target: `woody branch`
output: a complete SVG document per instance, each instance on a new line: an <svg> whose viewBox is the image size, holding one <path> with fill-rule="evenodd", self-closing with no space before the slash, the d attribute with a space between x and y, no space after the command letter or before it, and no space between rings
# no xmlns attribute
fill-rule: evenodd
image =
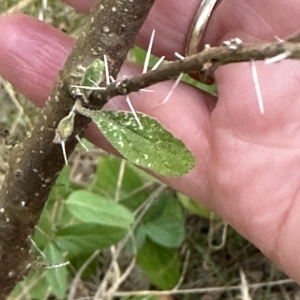
<svg viewBox="0 0 300 300"><path fill-rule="evenodd" d="M144 21L155 0L98 0L88 19L86 24L72 52L68 58L54 86L52 93L34 127L26 139L12 150L9 160L9 169L0 193L0 300L5 299L14 287L29 272L31 257L30 258L31 238L49 193L64 163L60 145L52 144L57 124L70 112L74 104L74 100L69 87L73 84L79 84L85 68L96 58L102 59L105 53L108 58L109 69L112 76L116 76ZM75 133L82 133L90 120L85 117L77 116L75 122ZM66 148L68 155L72 152L76 144L76 140L73 134L66 143Z"/></svg>
<svg viewBox="0 0 300 300"><path fill-rule="evenodd" d="M226 43L222 46L213 48L208 47L203 51L189 57L179 60L173 62L169 62L154 70L141 74L129 79L125 79L121 81L113 82L104 89L93 92L94 100L108 101L109 99L119 95L126 95L157 83L175 78L183 73L201 72L205 76L211 74L219 67L227 64L263 60L269 59L275 62L282 59L300 59L300 43L295 42L283 41L269 43L249 44L240 42L237 44L234 39Z"/></svg>

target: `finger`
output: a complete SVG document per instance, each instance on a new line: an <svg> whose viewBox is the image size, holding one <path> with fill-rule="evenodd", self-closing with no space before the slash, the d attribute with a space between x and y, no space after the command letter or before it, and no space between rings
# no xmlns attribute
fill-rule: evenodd
<svg viewBox="0 0 300 300"><path fill-rule="evenodd" d="M283 1L261 1L234 0L230 1L218 1L208 22L202 42L202 46L207 43L213 46L220 45L221 42L228 39L238 37L245 41L270 40L275 40L275 36L282 38L299 31L299 16L300 10L292 0ZM185 1L157 0L154 5L137 39L138 44L144 48L147 46L150 34L156 28L156 37L153 52L157 55L166 55L172 59L174 51L184 54L187 36L193 21L195 15L200 5L199 1Z"/></svg>
<svg viewBox="0 0 300 300"><path fill-rule="evenodd" d="M274 41L278 37L283 39L287 36L299 32L299 8L295 8L295 4L293 0L279 1L271 1L273 2L254 0L256 1L236 0L230 1L221 1L214 11L207 26L204 38L205 42L215 45L227 39L238 37L245 41ZM289 23L285 21L289 19Z"/></svg>
<svg viewBox="0 0 300 300"><path fill-rule="evenodd" d="M250 63L228 65L220 68L215 74L220 97L212 115L213 138L215 150L211 158L211 174L215 174L214 181L214 190L217 194L214 201L216 210L233 226L254 243L294 278L299 279L298 262L290 259L291 252L300 250L294 245L298 243L291 237L296 232L299 209L298 205L294 205L299 189L298 169L294 162L299 160L298 150L300 145L297 133L300 129L297 113L300 102L298 97L299 61L283 61L277 64L266 65L262 62L256 62L259 84L264 106L264 115L260 112ZM298 31L300 20L296 16L299 12L292 1L285 1L284 5L279 1L268 2L264 1L222 1L207 29L208 33L214 31L218 33L212 40L212 44L238 36L244 41L275 40L275 35L283 38ZM227 17L232 14L232 21ZM217 31L221 25L223 30ZM206 35L206 41L211 38ZM286 18L292 22L285 22Z"/></svg>
<svg viewBox="0 0 300 300"><path fill-rule="evenodd" d="M2 76L14 85L15 88L39 106L42 106L49 95L52 89L53 84L57 77L59 71L62 67L66 58L74 44L73 38L54 28L42 22L24 15L17 14L17 15L4 16L0 18L0 71Z"/></svg>
<svg viewBox="0 0 300 300"><path fill-rule="evenodd" d="M238 37L246 41L270 41L275 40L275 36L283 38L294 33L299 33L299 19L300 9L293 0L279 1L261 1L233 0L231 1L218 1L208 22L201 45L207 43L214 46L219 44L223 41L231 38ZM147 47L152 30L156 29L156 36L153 51L157 56L166 55L168 59L173 59L175 51L184 54L187 36L197 11L201 2L197 0L189 1L156 0L145 23L136 41L138 45L144 48ZM65 0L65 2L73 6L78 10L87 14L94 4L93 0L86 1L74 0Z"/></svg>
<svg viewBox="0 0 300 300"><path fill-rule="evenodd" d="M243 119L241 130L248 130L244 126L253 126L258 120L270 122L270 118L277 119L285 108L274 101L272 95L276 94L279 99L289 98L290 92L296 89L295 81L291 78L297 78L299 74L296 61L290 62L285 61L279 64L266 66L262 63L256 63L261 91L263 95L263 100L266 111L272 111L272 116L270 115L266 118L257 118L260 113L258 108L257 97L254 85L250 63L234 65L229 65L219 68L215 74L220 97L218 103L221 113L225 115L225 109L228 120L239 124ZM238 37L245 41L274 41L276 37L283 39L299 31L300 23L298 16L300 9L296 8L293 1L285 1L284 4L280 1L273 1L272 3L267 1L221 1L219 6L216 9L208 25L204 40L214 45L228 39ZM249 118L250 112L254 118L247 122L246 114ZM243 101L239 100L243 94ZM260 124L262 128L266 125ZM288 18L289 22L285 22Z"/></svg>
<svg viewBox="0 0 300 300"><path fill-rule="evenodd" d="M66 59L72 49L75 42L74 39L62 32L34 18L24 15L9 15L0 18L0 74L14 86L14 88L41 108L51 93L52 88L58 76L59 71L63 66ZM114 151L109 144L99 132L96 133L95 128L92 127L88 134L92 141L96 142L108 151ZM18 46L22 44L22 49Z"/></svg>

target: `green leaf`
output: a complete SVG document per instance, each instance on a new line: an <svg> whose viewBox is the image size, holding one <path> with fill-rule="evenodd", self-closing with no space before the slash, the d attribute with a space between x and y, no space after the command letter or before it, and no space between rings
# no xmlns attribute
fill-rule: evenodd
<svg viewBox="0 0 300 300"><path fill-rule="evenodd" d="M144 243L147 237L147 235L146 231L144 227L144 224L140 224L136 229L134 233L135 239L135 245L137 249L140 249ZM132 241L129 241L130 244L131 242L131 247L133 250L132 245Z"/></svg>
<svg viewBox="0 0 300 300"><path fill-rule="evenodd" d="M42 254L40 254L38 249L43 250L44 248L49 242L53 233L53 224L51 221L51 217L49 211L45 209L41 215L38 225L38 230L35 231L34 235L34 239L35 245L32 245L32 250L35 255L39 256Z"/></svg>
<svg viewBox="0 0 300 300"><path fill-rule="evenodd" d="M180 176L189 172L195 166L195 159L191 152L186 148L182 141L174 137L170 132L163 128L161 124L155 119L141 113L137 113L139 119L142 126L141 128L131 112L119 111L94 111L83 108L77 101L75 108L78 112L93 119L93 120L101 131L116 149L130 162L142 167L150 169L155 172L167 176Z"/></svg>
<svg viewBox="0 0 300 300"><path fill-rule="evenodd" d="M95 179L93 183L92 191L97 193L108 199L115 199L116 189L118 185L120 169L121 165L121 160L111 155L100 157L97 167L97 171ZM119 188L119 196L120 202L118 202L133 211L139 207L149 195L149 193L145 187L145 189L141 189L144 184L144 182L136 171L137 168L133 168L132 164L126 163L121 185Z"/></svg>
<svg viewBox="0 0 300 300"><path fill-rule="evenodd" d="M65 299L67 286L67 266L54 266L66 262L65 258L61 252L53 243L49 243L43 251L46 257L49 264L49 269L45 270L46 279L50 288L51 286L52 293L56 295L57 298L61 299Z"/></svg>
<svg viewBox="0 0 300 300"><path fill-rule="evenodd" d="M31 270L27 276L20 282L18 284L12 292L9 298L6 299L39 299L46 300L51 293L49 289L49 285L45 277L43 276L39 273L35 271ZM28 292L28 296L24 296L24 288L26 287L31 287ZM20 296L23 295L22 297Z"/></svg>
<svg viewBox="0 0 300 300"><path fill-rule="evenodd" d="M153 283L158 287L162 289L172 289L177 283L180 277L180 262L178 254L176 250L162 247L154 243L147 239L146 241L138 253L137 258L138 265L142 268L145 273L152 283Z"/></svg>
<svg viewBox="0 0 300 300"><path fill-rule="evenodd" d="M95 84L99 84L102 81L104 68L104 62L99 59L95 59L86 69L83 76L80 84L82 85L80 86L91 87L95 87Z"/></svg>
<svg viewBox="0 0 300 300"><path fill-rule="evenodd" d="M204 207L195 201L182 194L178 193L178 197L180 201L185 208L191 212L200 216L207 219L210 219L211 215L211 211L208 209Z"/></svg>
<svg viewBox="0 0 300 300"><path fill-rule="evenodd" d="M85 222L94 223L128 229L133 222L134 221L134 217L132 213L122 205L112 201L107 200L96 194L86 191L82 190L78 190L71 193L66 202L66 206L70 213L78 219Z"/></svg>
<svg viewBox="0 0 300 300"><path fill-rule="evenodd" d="M88 254L92 253L98 249L103 249L108 247L119 242L125 235L127 231L123 228L102 225L93 223L89 223L83 224L82 223L63 228L57 231L56 238L55 240L58 246L65 251L68 251L68 254L72 257L76 256L80 254Z"/></svg>
<svg viewBox="0 0 300 300"><path fill-rule="evenodd" d="M175 248L180 246L184 240L185 236L184 223L179 220L174 218L161 216L163 217L156 219L151 222L144 224L144 229L151 240L162 246L170 248Z"/></svg>
<svg viewBox="0 0 300 300"><path fill-rule="evenodd" d="M80 253L79 255L73 256L68 256L70 263L72 267L72 271L75 273L85 264L87 260L91 257L92 253ZM87 280L91 278L90 277L96 274L97 274L97 270L99 270L99 264L98 257L97 257L91 261L86 267L81 276L82 281L83 280Z"/></svg>
<svg viewBox="0 0 300 300"><path fill-rule="evenodd" d="M166 247L175 248L180 246L183 241L185 237L184 218L182 207L178 199L174 193L166 191L162 194L155 203L149 210L143 218L143 222L144 230L149 238L153 241L162 246Z"/></svg>
<svg viewBox="0 0 300 300"><path fill-rule="evenodd" d="M58 198L59 199L64 199L68 197L70 193L74 191L75 190L80 189L83 187L71 181L70 180L71 176L70 175L70 169L72 169L68 166L64 166L55 183L55 185L51 191L51 192L47 201L47 206L50 201L52 205L57 205ZM53 212L53 208L48 209L51 213Z"/></svg>
<svg viewBox="0 0 300 300"><path fill-rule="evenodd" d="M157 173L167 176L180 176L190 171L195 164L195 160L192 154L185 146L182 141L174 137L170 132L163 128L158 121L144 114L139 113L137 114L143 128L139 127L136 120L131 112L117 111L102 111L97 120L92 118L101 131L117 150L129 161L139 166L147 168Z"/></svg>

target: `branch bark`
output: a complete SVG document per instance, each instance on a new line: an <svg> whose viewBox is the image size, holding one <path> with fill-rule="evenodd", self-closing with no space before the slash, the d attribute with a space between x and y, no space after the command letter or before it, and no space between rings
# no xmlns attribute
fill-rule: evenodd
<svg viewBox="0 0 300 300"><path fill-rule="evenodd" d="M60 120L68 115L74 104L74 99L70 92L70 85L78 85L86 67L97 57L103 60L103 54L107 54L110 73L115 78L132 44L155 0L98 0L87 21L86 27L84 28L57 81L50 97L41 113L39 120L22 144L17 145L12 151L9 160L9 169L0 193L0 299L5 299L17 283L22 280L29 270L31 258L30 254L31 238L47 198L64 163L63 157L60 145L54 144L53 140L56 127ZM82 134L90 120L82 116L76 116L74 134L67 140L66 147L68 155L72 152L76 144L75 134Z"/></svg>
<svg viewBox="0 0 300 300"><path fill-rule="evenodd" d="M136 76L132 78L112 83L102 90L94 91L93 95L94 101L107 101L112 98L119 95L126 95L157 83L175 78L182 73L202 72L208 76L221 66L232 63L248 62L252 60L264 60L273 58L276 62L276 56L278 60L287 58L292 59L300 59L300 45L297 39L288 41L253 44L242 44L236 45L232 48L231 44L213 48L208 48L203 51L191 56L187 57L182 60L178 60L173 62L169 62L154 70Z"/></svg>

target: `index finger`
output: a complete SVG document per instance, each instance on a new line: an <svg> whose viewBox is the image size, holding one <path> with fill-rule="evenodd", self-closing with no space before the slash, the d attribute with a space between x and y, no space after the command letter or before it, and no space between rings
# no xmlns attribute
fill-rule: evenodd
<svg viewBox="0 0 300 300"><path fill-rule="evenodd" d="M280 38L284 38L289 35L299 32L300 18L299 20L300 8L291 0L279 1L253 0L255 1L237 0L225 1L219 0L213 11L206 28L202 41L199 41L200 47L207 43L213 46L219 45L223 41L230 38L238 37L245 41L270 41L275 40L275 36ZM135 42L142 48L147 48L152 30L156 29L156 35L153 53L158 56L165 55L169 59L173 59L175 50L183 55L187 39L188 33L201 2L197 0L189 1L156 0L142 29ZM83 1L75 0L65 0L64 2L68 3L78 10L87 14L95 3L94 0Z"/></svg>

